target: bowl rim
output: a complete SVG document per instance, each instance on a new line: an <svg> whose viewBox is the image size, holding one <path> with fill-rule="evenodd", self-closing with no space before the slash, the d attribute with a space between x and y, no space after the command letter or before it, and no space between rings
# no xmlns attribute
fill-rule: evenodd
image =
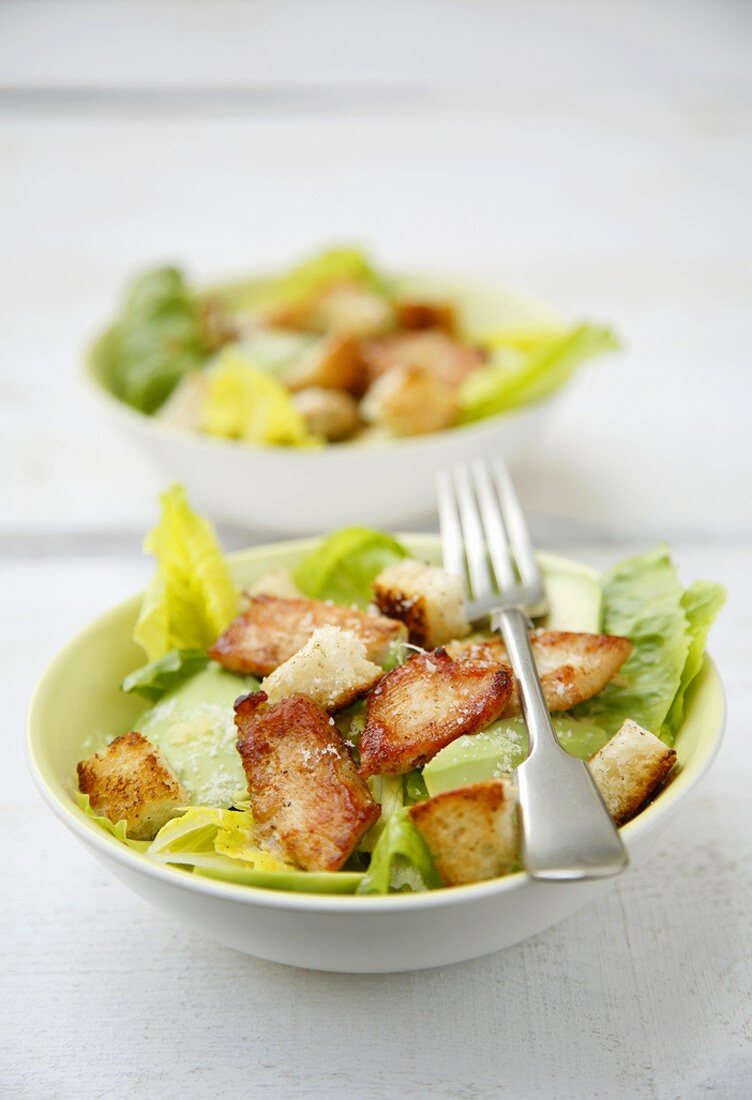
<svg viewBox="0 0 752 1100"><path fill-rule="evenodd" d="M27 764L37 789L54 814L84 843L101 855L169 886L182 887L206 896L274 909L294 911L350 913L403 912L463 904L517 891L534 882L524 871L481 882L421 892L386 895L318 894L271 889L195 876L173 866L160 864L118 841L84 816L70 797L64 802L50 786L37 757L35 741L43 736L36 731L41 727L40 712L47 684L57 665L76 650L90 635L99 631L110 618L122 612L143 595L139 592L107 609L77 631L47 664L38 681L31 699L27 716L26 751ZM680 772L678 778L635 818L619 830L627 847L669 814L685 799L710 768L721 746L726 725L727 705L725 690L714 660L707 652L699 676L711 677L718 694L718 721L711 741L702 756ZM307 537L262 544L226 555L231 568L257 558L264 559L283 549L304 551L320 541L320 537ZM396 533L398 537L414 545L437 546L440 536L423 533ZM558 558L564 563L581 565L573 559Z"/></svg>
<svg viewBox="0 0 752 1100"><path fill-rule="evenodd" d="M233 454L236 458L239 453L278 457L290 463L315 455L319 461L352 461L353 455L361 451L369 455L378 456L411 448L422 452L440 448L451 438L472 439L474 435L481 435L492 427L502 427L505 421L519 420L528 413L544 408L557 400L560 390L515 408L473 421L423 435L380 439L364 443L353 440L312 450L304 450L216 437L163 422L157 417L133 408L114 394L99 377L96 360L98 350L114 328L114 322L98 330L85 346L78 376L89 394L110 414L119 417L122 423L142 432L210 452ZM404 272L395 277L406 280L425 280L452 283L487 293L496 291L516 300L520 305L545 311L562 324L572 321L564 313L533 295L513 290L492 279L487 280L450 273ZM235 286L242 282L251 282L264 276L252 275L244 280L224 280L205 286L204 292Z"/></svg>

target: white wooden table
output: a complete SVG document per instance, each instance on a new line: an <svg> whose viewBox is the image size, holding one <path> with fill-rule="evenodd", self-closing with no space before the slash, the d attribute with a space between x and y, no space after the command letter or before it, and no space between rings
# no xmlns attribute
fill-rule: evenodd
<svg viewBox="0 0 752 1100"><path fill-rule="evenodd" d="M728 1098L752 1096L751 997L752 842L749 828L752 598L750 279L752 144L752 22L744 4L555 3L299 4L6 3L0 13L0 240L0 571L2 587L0 813L5 891L0 913L0 1095L28 1097L389 1097ZM330 238L365 240L389 263L437 266L494 276L550 297L577 313L615 321L625 337L626 353L585 373L561 400L550 436L534 446L518 476L541 544L600 565L669 537L685 579L706 575L728 585L730 599L711 642L730 696L728 738L710 778L668 831L652 859L579 916L503 954L447 969L399 976L351 977L295 971L246 958L198 939L149 909L93 863L42 806L26 774L21 740L28 697L46 661L81 624L144 581L149 569L138 550L163 479L103 430L75 381L81 344L111 309L125 278L140 265L175 257L205 280L272 261ZM230 547L258 540L259 533L224 530Z"/></svg>

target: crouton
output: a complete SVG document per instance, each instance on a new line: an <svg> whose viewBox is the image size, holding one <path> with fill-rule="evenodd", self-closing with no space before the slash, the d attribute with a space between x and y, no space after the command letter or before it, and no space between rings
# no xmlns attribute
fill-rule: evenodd
<svg viewBox="0 0 752 1100"><path fill-rule="evenodd" d="M609 811L618 825L623 825L638 813L645 804L651 800L675 764L677 755L674 750L632 720L626 720L616 734L589 761L590 770Z"/></svg>
<svg viewBox="0 0 752 1100"><path fill-rule="evenodd" d="M395 302L395 309L397 325L401 329L417 331L434 329L438 329L450 336L456 335L456 319L454 306L447 302L431 302L422 300L402 299Z"/></svg>
<svg viewBox="0 0 752 1100"><path fill-rule="evenodd" d="M337 281L300 300L267 313L266 321L272 325L312 332L369 337L389 331L394 325L394 311L388 299L350 281Z"/></svg>
<svg viewBox="0 0 752 1100"><path fill-rule="evenodd" d="M631 641L622 637L558 631L535 631L529 636L548 709L553 712L564 711L597 694L614 678L632 650ZM499 636L484 641L451 643L446 650L455 658L509 666L509 657L503 641ZM516 684L502 717L515 717L522 713Z"/></svg>
<svg viewBox="0 0 752 1100"><path fill-rule="evenodd" d="M359 742L362 775L385 774L402 774L426 763L441 749L460 736L478 732L495 720L503 711L512 689L512 677L507 669L468 661L454 661L442 648L433 652L417 655L387 674L368 697L365 728Z"/></svg>
<svg viewBox="0 0 752 1100"><path fill-rule="evenodd" d="M392 369L381 377L370 387L360 407L362 417L368 422L385 428L395 435L408 436L430 433L450 427L455 424L459 413L459 405L456 388L421 367L408 365Z"/></svg>
<svg viewBox="0 0 752 1100"><path fill-rule="evenodd" d="M234 620L210 650L210 656L232 672L267 676L301 649L320 626L332 625L351 632L363 642L369 660L380 663L388 656L391 643L403 637L406 632L403 624L378 615L372 615L350 608L305 598L290 599L263 594L249 597L246 610Z"/></svg>
<svg viewBox="0 0 752 1100"><path fill-rule="evenodd" d="M357 342L350 337L334 335L317 341L313 347L301 355L284 373L282 380L292 392L311 387L340 390L361 394L365 386L365 372Z"/></svg>
<svg viewBox="0 0 752 1100"><path fill-rule="evenodd" d="M391 618L404 622L408 629L410 642L427 649L434 649L454 639L462 638L470 630L464 611L465 593L462 579L437 567L408 559L389 566L373 582L374 602L381 612Z"/></svg>
<svg viewBox="0 0 752 1100"><path fill-rule="evenodd" d="M245 596L248 597L262 594L270 596L295 599L301 598L302 594L297 587L289 571L284 568L267 572L257 581L252 584L246 591Z"/></svg>
<svg viewBox="0 0 752 1100"><path fill-rule="evenodd" d="M409 809L411 819L427 843L444 886L452 886L489 879L508 873L518 859L518 835L515 793L509 783L502 779L472 784L440 794Z"/></svg>
<svg viewBox="0 0 752 1100"><path fill-rule="evenodd" d="M351 394L342 389L327 389L320 386L309 386L294 393L292 397L293 404L302 417L309 432L330 442L339 442L351 436L359 426L360 421L357 403Z"/></svg>
<svg viewBox="0 0 752 1100"><path fill-rule="evenodd" d="M129 838L151 841L159 830L189 799L161 752L139 732L131 732L117 738L105 749L78 763L77 768L79 790L88 796L92 810L115 823L125 819Z"/></svg>
<svg viewBox="0 0 752 1100"><path fill-rule="evenodd" d="M421 368L455 390L469 373L485 362L486 356L482 350L462 344L437 329L425 331L396 333L380 338L364 341L361 346L361 354L370 380L374 381L393 369L409 367Z"/></svg>
<svg viewBox="0 0 752 1100"><path fill-rule="evenodd" d="M182 428L188 431L201 431L203 426L203 412L208 386L207 374L200 371L192 371L183 378L156 414L161 421L171 426Z"/></svg>
<svg viewBox="0 0 752 1100"><path fill-rule="evenodd" d="M381 814L364 780L359 776L348 749L327 713L310 699L298 694L270 706L263 691L242 697L235 705L238 746L252 801L255 834L261 847L283 860L310 871L338 871L364 834Z"/></svg>
<svg viewBox="0 0 752 1100"><path fill-rule="evenodd" d="M381 667L367 660L365 646L354 634L332 625L326 625L316 630L302 648L274 671L264 680L262 688L271 704L294 694L304 694L330 713L348 706L377 683L385 673Z"/></svg>

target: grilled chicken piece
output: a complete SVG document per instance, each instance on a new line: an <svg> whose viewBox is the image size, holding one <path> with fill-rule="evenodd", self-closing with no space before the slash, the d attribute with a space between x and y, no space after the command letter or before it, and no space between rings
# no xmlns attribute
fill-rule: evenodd
<svg viewBox="0 0 752 1100"><path fill-rule="evenodd" d="M597 694L614 678L632 651L632 643L624 637L555 631L536 631L531 634L531 643L545 698L550 712L565 711ZM509 666L510 662L506 648L500 636L482 641L457 641L449 644L446 649L454 659ZM522 714L516 683L502 716L513 717Z"/></svg>
<svg viewBox="0 0 752 1100"><path fill-rule="evenodd" d="M212 658L231 671L262 676L267 676L301 649L317 629L325 625L332 625L352 633L363 642L369 660L380 664L388 654L390 643L405 636L405 625L378 615L370 615L357 610L310 599L291 599L261 594L250 597L246 610L234 620L209 651Z"/></svg>
<svg viewBox="0 0 752 1100"><path fill-rule="evenodd" d="M588 762L593 777L610 813L618 825L626 823L653 797L676 763L677 755L674 750L632 720L626 720L616 734Z"/></svg>
<svg viewBox="0 0 752 1100"><path fill-rule="evenodd" d="M253 805L254 831L261 847L283 860L309 871L335 871L341 868L365 832L375 823L381 813L363 778L359 776L348 749L326 712L306 696L296 695L269 706L264 691L241 697L235 705L238 745Z"/></svg>
<svg viewBox="0 0 752 1100"><path fill-rule="evenodd" d="M78 763L77 770L79 791L88 795L91 809L115 823L125 819L127 835L133 839L150 840L181 806L186 806L189 800L162 753L146 738L138 732L131 732L117 738L105 749Z"/></svg>
<svg viewBox="0 0 752 1100"><path fill-rule="evenodd" d="M451 886L484 880L508 873L517 860L518 838L515 791L506 780L492 780L473 784L445 792L411 807L409 813L413 822L426 841L444 885Z"/></svg>
<svg viewBox="0 0 752 1100"><path fill-rule="evenodd" d="M456 316L454 307L449 302L432 302L423 300L403 299L395 303L397 327L406 330L418 331L438 329L450 336L454 336L456 332Z"/></svg>
<svg viewBox="0 0 752 1100"><path fill-rule="evenodd" d="M455 661L441 648L432 652L417 655L387 674L368 697L365 727L359 743L362 775L385 774L402 774L426 763L441 749L462 735L476 733L494 721L503 711L512 691L512 676L508 669L467 660Z"/></svg>
<svg viewBox="0 0 752 1100"><path fill-rule="evenodd" d="M482 350L464 345L452 339L443 332L435 330L393 334L362 342L361 354L372 382L395 368L419 368L455 390L471 371L484 363L486 356Z"/></svg>
<svg viewBox="0 0 752 1100"><path fill-rule="evenodd" d="M333 335L316 342L314 347L307 351L288 368L283 377L283 382L293 392L313 387L361 393L365 387L366 381L365 370L357 342L352 337Z"/></svg>

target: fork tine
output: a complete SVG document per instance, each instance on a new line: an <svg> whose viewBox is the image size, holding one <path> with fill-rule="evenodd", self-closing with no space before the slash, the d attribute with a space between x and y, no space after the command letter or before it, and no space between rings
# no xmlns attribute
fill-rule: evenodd
<svg viewBox="0 0 752 1100"><path fill-rule="evenodd" d="M493 584L488 562L484 535L470 471L467 465L461 464L454 468L454 481L457 497L467 559L472 596L474 600L483 599L493 593Z"/></svg>
<svg viewBox="0 0 752 1100"><path fill-rule="evenodd" d="M493 566L498 586L502 591L513 589L518 583L511 554L508 535L505 529L499 502L491 477L488 465L480 459L473 461L472 469L488 550Z"/></svg>
<svg viewBox="0 0 752 1100"><path fill-rule="evenodd" d="M522 509L513 484L505 464L499 458L493 461L493 469L501 506L504 523L520 575L524 584L543 593L543 583Z"/></svg>
<svg viewBox="0 0 752 1100"><path fill-rule="evenodd" d="M465 557L462 533L453 484L450 473L444 469L436 474L436 486L443 561L444 568L449 572L458 575L465 581Z"/></svg>

